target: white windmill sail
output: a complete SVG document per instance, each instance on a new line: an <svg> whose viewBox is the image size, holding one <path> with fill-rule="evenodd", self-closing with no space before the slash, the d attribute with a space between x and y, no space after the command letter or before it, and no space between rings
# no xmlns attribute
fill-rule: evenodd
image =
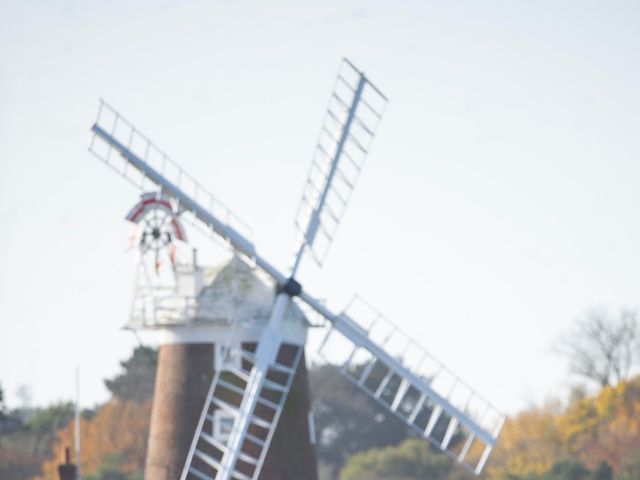
<svg viewBox="0 0 640 480"><path fill-rule="evenodd" d="M173 160L130 122L101 98L95 123L91 129L93 133L89 149L92 154L143 192L148 192L159 186L162 194L166 193L167 197L175 200L178 214L188 213L208 231L212 229L228 243L229 236L238 236L245 240L246 244L241 252L250 257L253 246L247 239L252 235L250 227L229 209L225 204L215 197L192 176Z"/></svg>
<svg viewBox="0 0 640 480"><path fill-rule="evenodd" d="M329 363L339 365L341 373L380 404L400 419L417 434L425 438L469 470L477 474L481 472L497 440L505 420L505 416L428 352L371 306L359 297L355 297L346 309L336 316L303 294L301 298L329 320L330 326L319 348L320 355Z"/></svg>
<svg viewBox="0 0 640 480"><path fill-rule="evenodd" d="M388 338L376 340L373 327L359 324L346 313L335 314L304 290L294 277L304 252L309 250L320 263L334 235L387 100L351 63L345 60L339 74L330 106L302 201L297 223L303 233L303 239L290 275L285 275L259 254L244 232L246 228L236 217L106 103L101 104L90 149L96 156L144 190L153 185L177 203L180 213L189 215L273 278L279 289L271 315L255 351L240 350L244 365L229 374L216 373L181 478L255 480L258 476L303 351L303 345L282 344L281 321L295 296L331 323L330 336L337 332L351 344L351 353L341 367L360 387L422 434L476 473L480 473L496 441L504 417L487 403L485 413L475 409L480 397L471 392L467 403L456 400L463 383L456 380L452 383L456 394L439 389L440 376L429 377L390 350L390 342L398 337L396 329ZM206 433L215 408L225 410L235 419L228 442L222 443ZM380 383L373 389L369 383L381 375ZM480 451L477 462L470 463L475 453ZM316 241L320 232L325 241ZM489 413L495 420L484 420ZM440 374L450 374L442 367Z"/></svg>
<svg viewBox="0 0 640 480"><path fill-rule="evenodd" d="M301 241L308 246L314 260L321 265L325 258L343 215L352 192L360 173L386 106L387 99L348 59L343 59L336 79L311 163L296 217L295 223L301 235Z"/></svg>

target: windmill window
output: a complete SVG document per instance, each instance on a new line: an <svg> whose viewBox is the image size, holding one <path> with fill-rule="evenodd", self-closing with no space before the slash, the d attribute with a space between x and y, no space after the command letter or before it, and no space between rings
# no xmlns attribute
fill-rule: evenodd
<svg viewBox="0 0 640 480"><path fill-rule="evenodd" d="M225 411L221 410L216 410L214 413L213 434L214 438L219 441L224 442L228 440L234 425L234 417L229 413Z"/></svg>
<svg viewBox="0 0 640 480"><path fill-rule="evenodd" d="M227 345L219 344L215 344L214 367L215 370L228 370L232 368L240 369L241 365L241 357L234 348Z"/></svg>

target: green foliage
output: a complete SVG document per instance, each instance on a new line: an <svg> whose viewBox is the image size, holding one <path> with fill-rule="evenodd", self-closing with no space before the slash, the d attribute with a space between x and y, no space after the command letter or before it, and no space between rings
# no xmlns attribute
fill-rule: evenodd
<svg viewBox="0 0 640 480"><path fill-rule="evenodd" d="M592 475L593 480L613 480L614 476L613 470L611 466L605 461L601 461L593 472Z"/></svg>
<svg viewBox="0 0 640 480"><path fill-rule="evenodd" d="M4 480L21 480L28 478L37 473L40 459L31 451L24 451L20 446L16 447L16 437L23 437L22 433L25 429L23 424L20 418L8 411L4 399L4 391L0 384L0 478Z"/></svg>
<svg viewBox="0 0 640 480"><path fill-rule="evenodd" d="M636 456L633 458L627 459L623 464L621 470L622 474L615 480L636 480L640 479L640 456ZM638 445L638 449L640 449L640 445Z"/></svg>
<svg viewBox="0 0 640 480"><path fill-rule="evenodd" d="M97 405L91 408L83 408L80 413L82 419L89 420L90 420L96 416L96 415L99 411L101 407L101 405Z"/></svg>
<svg viewBox="0 0 640 480"><path fill-rule="evenodd" d="M585 466L580 462L576 460L564 460L555 463L551 469L545 480L586 480L591 477L589 472Z"/></svg>
<svg viewBox="0 0 640 480"><path fill-rule="evenodd" d="M158 354L157 350L149 347L141 346L135 349L132 356L120 363L124 371L112 379L105 381L106 388L111 392L113 396L125 400L131 400L139 403L145 401L153 396L155 376L157 364Z"/></svg>
<svg viewBox="0 0 640 480"><path fill-rule="evenodd" d="M408 436L404 425L361 391L342 375L335 366L326 365L310 369L310 384L314 401L314 416L317 440L316 450L323 477L335 479L347 459L353 454L374 448L398 444Z"/></svg>
<svg viewBox="0 0 640 480"><path fill-rule="evenodd" d="M591 471L580 461L572 459L565 459L557 462L546 472L539 474L532 474L521 476L510 474L503 476L501 480L614 480L613 468L606 461L601 461L595 469Z"/></svg>
<svg viewBox="0 0 640 480"><path fill-rule="evenodd" d="M0 442L4 432L8 431L9 427L9 418L6 411L6 407L4 403L4 395L1 383L0 386Z"/></svg>
<svg viewBox="0 0 640 480"><path fill-rule="evenodd" d="M3 436L10 434L23 428L23 423L20 417L13 412L9 412L4 401L4 394L1 384L0 386L0 444L1 444ZM0 478L2 478L1 474Z"/></svg>
<svg viewBox="0 0 640 480"><path fill-rule="evenodd" d="M117 455L111 455L103 463L95 474L86 476L83 476L84 480L142 480L143 476L142 472L136 472L130 475L123 472L120 467L122 460L121 456Z"/></svg>
<svg viewBox="0 0 640 480"><path fill-rule="evenodd" d="M447 480L453 478L472 478L470 474L458 470L447 456L432 451L428 443L424 439L411 438L397 446L371 450L367 452L357 454L351 457L340 474L340 480L416 480L420 479L439 480Z"/></svg>
<svg viewBox="0 0 640 480"><path fill-rule="evenodd" d="M38 410L35 414L27 423L27 428L35 434L41 435L53 433L67 424L74 418L74 404L70 402L64 402L52 405L44 409Z"/></svg>

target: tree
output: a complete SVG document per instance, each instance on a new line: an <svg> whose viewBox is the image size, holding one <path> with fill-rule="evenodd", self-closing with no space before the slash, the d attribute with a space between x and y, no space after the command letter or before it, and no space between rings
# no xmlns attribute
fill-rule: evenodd
<svg viewBox="0 0 640 480"><path fill-rule="evenodd" d="M407 430L403 423L379 405L344 377L335 366L325 365L310 369L310 384L314 400L313 407L317 441L316 450L318 456L319 470L321 478L335 479L340 469L352 454L376 447L395 445L407 438Z"/></svg>
<svg viewBox="0 0 640 480"><path fill-rule="evenodd" d="M146 448L157 355L155 350L148 348L137 348L129 358L121 363L123 370L115 377L105 382L114 397L104 405L98 406L92 411L83 410L80 421L81 436L83 440L82 457L83 477L99 480L141 480ZM23 409L16 409L5 413L16 426L0 432L3 438L0 447L0 480L22 480L27 479L50 480L58 478L57 468L60 461L60 452L74 443L74 405L70 402L63 402L44 408L30 408L26 416ZM0 418L6 411L0 398Z"/></svg>
<svg viewBox="0 0 640 480"><path fill-rule="evenodd" d="M487 467L490 478L502 478L502 474L506 473L511 474L514 479L526 478L544 474L549 471L553 464L562 458L565 454L557 419L561 412L561 405L557 402L548 402L540 407L533 407L521 412L506 422L497 447Z"/></svg>
<svg viewBox="0 0 640 480"><path fill-rule="evenodd" d="M410 480L427 479L431 480L470 479L474 476L467 473L457 466L445 454L433 452L428 442L420 438L409 438L399 445L377 449L373 449L366 452L359 453L351 457L340 474L340 480Z"/></svg>
<svg viewBox="0 0 640 480"><path fill-rule="evenodd" d="M60 402L52 405L46 408L40 409L31 417L27 423L27 427L35 434L40 436L47 435L52 435L58 430L66 425L73 419L75 410L73 402Z"/></svg>
<svg viewBox="0 0 640 480"><path fill-rule="evenodd" d="M155 376L157 364L158 354L157 350L146 346L139 346L134 351L131 357L121 362L120 363L124 371L112 379L105 380L105 384L107 388L114 396L124 400L130 400L138 402L143 402L153 397Z"/></svg>
<svg viewBox="0 0 640 480"><path fill-rule="evenodd" d="M548 474L543 476L542 479L557 480L586 480L592 478L588 469L584 465L583 463L577 460L562 460L555 463Z"/></svg>
<svg viewBox="0 0 640 480"><path fill-rule="evenodd" d="M92 475L84 476L84 480L142 480L142 471L137 471L132 474L128 474L122 471L120 465L122 463L122 459L119 455L115 454L107 457L101 465L97 472Z"/></svg>
<svg viewBox="0 0 640 480"><path fill-rule="evenodd" d="M0 387L0 443L3 436L12 432L18 429L23 425L20 419L13 415L9 412L4 401L4 394L1 384Z"/></svg>
<svg viewBox="0 0 640 480"><path fill-rule="evenodd" d="M82 460L83 478L92 476L97 480L113 480L124 474L128 478L142 470L144 465L151 408L151 399L141 402L113 398L100 408L91 419L81 418L80 425L82 444ZM57 478L56 473L59 460L59 454L65 447L73 444L74 434L74 423L68 423L64 428L58 431L48 460L42 465L42 475L36 480L47 480Z"/></svg>
<svg viewBox="0 0 640 480"><path fill-rule="evenodd" d="M7 426L8 417L6 411L6 407L4 403L4 396L3 389L0 383L0 441L2 437L2 433L6 430Z"/></svg>
<svg viewBox="0 0 640 480"><path fill-rule="evenodd" d="M569 358L572 372L596 382L601 386L613 385L627 378L631 368L638 361L640 345L640 332L636 311L622 310L618 317L612 317L605 309L592 309L579 319L570 335L563 337L560 341L558 350Z"/></svg>
<svg viewBox="0 0 640 480"><path fill-rule="evenodd" d="M577 395L569 405L559 402L542 407L534 407L509 419L487 466L487 476L493 480L577 480L640 480L640 461L638 455L640 446L640 380L640 376L627 381L621 381L617 385L604 387L595 395ZM580 462L589 472L585 473L576 462Z"/></svg>
<svg viewBox="0 0 640 480"><path fill-rule="evenodd" d="M51 449L57 430L67 424L73 415L73 406L69 403L59 403L43 409L30 409L28 419L23 422L24 410L20 408L4 414L4 422L2 422L2 442L0 446L0 477L4 480L22 480L28 478L32 478L39 473L41 464L53 453Z"/></svg>
<svg viewBox="0 0 640 480"><path fill-rule="evenodd" d="M25 384L21 384L16 391L16 395L20 402L21 408L26 411L30 410L32 406L32 395L31 388Z"/></svg>
<svg viewBox="0 0 640 480"><path fill-rule="evenodd" d="M613 480L614 476L612 467L605 461L600 461L598 465L592 474L593 480Z"/></svg>

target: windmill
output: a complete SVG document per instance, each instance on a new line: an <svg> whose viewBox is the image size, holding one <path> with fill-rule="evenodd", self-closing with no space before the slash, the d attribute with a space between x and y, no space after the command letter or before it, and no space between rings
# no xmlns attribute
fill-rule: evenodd
<svg viewBox="0 0 640 480"><path fill-rule="evenodd" d="M191 176L171 160L114 109L102 101L92 132L91 152L144 191L157 189L156 198L170 201L173 217L186 218L225 241L234 252L272 279L277 288L269 317L263 326L257 344L245 348L242 344L231 347L241 360L238 366L215 372L190 447L180 479L258 479L305 345L283 340L283 320L293 303L311 309L327 322L327 332L317 352L328 361L339 364L340 371L359 388L421 436L471 471L479 475L497 441L505 416L413 340L360 298L356 297L345 310L336 313L302 287L296 276L302 258L307 253L321 266L333 239L383 113L387 99L360 70L344 58L339 70L309 172L296 221L300 234L300 242L291 268L285 274L261 255L252 241L242 233L234 216L224 208ZM226 411L232 420L228 437L224 442L211 435L209 425L216 411Z"/></svg>

